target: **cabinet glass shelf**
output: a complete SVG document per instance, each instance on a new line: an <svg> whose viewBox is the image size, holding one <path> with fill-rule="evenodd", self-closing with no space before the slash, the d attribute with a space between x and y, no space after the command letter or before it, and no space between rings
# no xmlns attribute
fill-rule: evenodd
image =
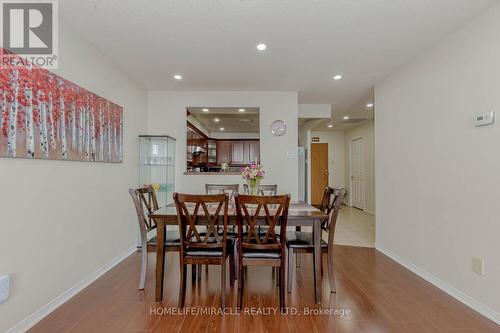
<svg viewBox="0 0 500 333"><path fill-rule="evenodd" d="M173 194L175 187L175 139L169 136L139 135L139 186L152 185L155 189L157 196L159 206L163 207L173 202Z"/></svg>

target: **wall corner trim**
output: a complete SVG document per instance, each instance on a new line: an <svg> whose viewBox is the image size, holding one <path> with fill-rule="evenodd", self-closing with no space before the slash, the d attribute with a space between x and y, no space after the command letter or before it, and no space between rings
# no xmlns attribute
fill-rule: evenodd
<svg viewBox="0 0 500 333"><path fill-rule="evenodd" d="M114 267L128 257L137 250L137 245L134 245L117 256L105 264L93 273L84 278L73 286L33 313L10 329L5 333L12 333L25 332L31 328L44 318L77 294Z"/></svg>
<svg viewBox="0 0 500 333"><path fill-rule="evenodd" d="M374 248L406 268L433 285L470 308L499 325L500 325L500 313L499 313L466 294L465 294L456 288L443 281L437 277L417 266L408 260L398 255L392 251L379 245L376 243Z"/></svg>

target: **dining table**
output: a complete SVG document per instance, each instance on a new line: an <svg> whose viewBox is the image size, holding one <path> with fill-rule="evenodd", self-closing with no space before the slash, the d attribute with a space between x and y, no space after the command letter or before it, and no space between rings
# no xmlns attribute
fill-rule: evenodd
<svg viewBox="0 0 500 333"><path fill-rule="evenodd" d="M313 261L315 300L317 304L321 304L322 279L321 272L321 240L322 232L321 225L323 220L329 217L323 212L314 206L301 202L293 202L289 205L287 226L298 227L308 226L312 227L314 248L313 255ZM157 302L162 302L165 262L165 237L166 227L170 225L178 225L176 208L174 204L170 204L149 214L149 217L156 223L157 227L156 268L156 279L155 298ZM228 205L228 225L232 226L237 225L237 218L236 207L232 199Z"/></svg>

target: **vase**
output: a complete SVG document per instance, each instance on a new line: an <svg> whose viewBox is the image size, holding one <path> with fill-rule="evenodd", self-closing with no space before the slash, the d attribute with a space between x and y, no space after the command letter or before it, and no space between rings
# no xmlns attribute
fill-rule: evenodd
<svg viewBox="0 0 500 333"><path fill-rule="evenodd" d="M249 179L247 182L249 191L249 195L258 195L258 187L260 183L260 180L254 179Z"/></svg>

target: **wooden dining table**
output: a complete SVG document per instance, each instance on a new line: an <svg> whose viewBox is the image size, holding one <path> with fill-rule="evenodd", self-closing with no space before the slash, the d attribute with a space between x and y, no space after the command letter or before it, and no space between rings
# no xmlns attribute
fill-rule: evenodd
<svg viewBox="0 0 500 333"><path fill-rule="evenodd" d="M313 255L315 300L317 304L321 304L322 279L321 272L321 233L322 235L321 222L329 216L324 213L315 207L305 203L291 203L289 209L288 221L287 226L311 226L313 230L313 236L314 250ZM156 286L155 297L157 302L161 302L163 295L163 287L165 263L165 238L166 226L171 225L178 225L176 208L174 204L170 204L157 210L149 215L155 222L157 226L157 244L156 277ZM237 225L236 219L237 217L234 201L228 205L228 225Z"/></svg>

